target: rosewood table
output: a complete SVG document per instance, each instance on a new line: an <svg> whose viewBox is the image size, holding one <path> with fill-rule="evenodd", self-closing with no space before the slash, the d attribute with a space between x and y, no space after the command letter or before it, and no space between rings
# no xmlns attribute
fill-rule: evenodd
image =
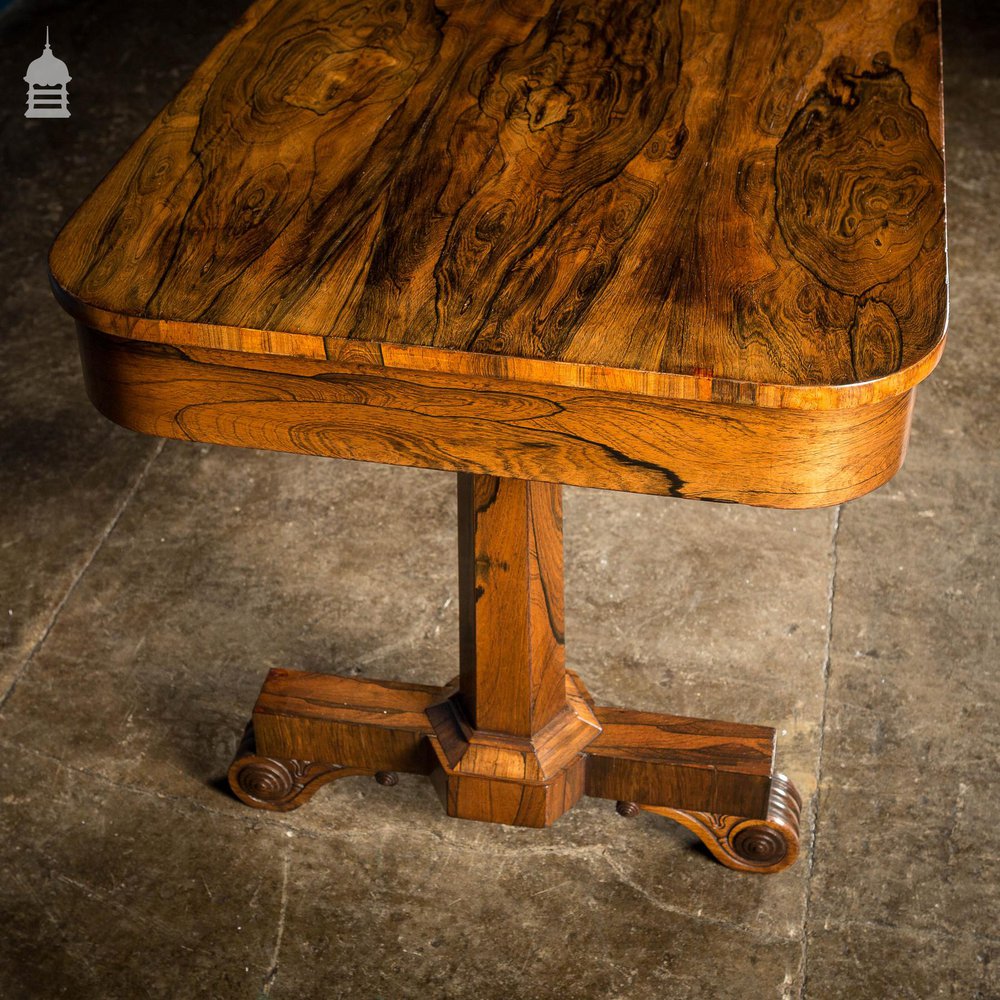
<svg viewBox="0 0 1000 1000"><path fill-rule="evenodd" d="M76 321L89 396L104 415L139 432L209 442L457 471L461 663L457 679L441 687L277 670L267 676L229 776L233 792L250 806L287 811L332 779L364 774L393 785L397 771L431 775L451 816L529 826L549 825L584 795L613 799L624 816L644 809L684 823L729 867L764 873L786 868L798 855L799 794L774 767L774 729L596 705L564 660L560 483L791 509L843 503L886 483L903 461L915 385L933 369L943 347L947 300L938 5L916 0L604 0L571 4L543 0L258 0L68 222L50 253L52 287Z"/></svg>

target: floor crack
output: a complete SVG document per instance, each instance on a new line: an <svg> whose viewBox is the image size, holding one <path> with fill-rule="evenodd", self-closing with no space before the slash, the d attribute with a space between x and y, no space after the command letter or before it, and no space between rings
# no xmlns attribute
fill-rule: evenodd
<svg viewBox="0 0 1000 1000"><path fill-rule="evenodd" d="M63 609L109 537L113 533L126 509L143 482L153 463L162 451L165 444L165 439L160 439L95 544L85 559L83 565L75 575L64 593L54 607L40 637L33 645L14 675L7 689L0 697L0 713L14 692L18 683L25 674L33 660L47 640Z"/></svg>
<svg viewBox="0 0 1000 1000"><path fill-rule="evenodd" d="M287 844L283 859L283 865L282 880L278 919L274 947L272 953L270 965L265 975L261 993L263 997L268 997L279 970L279 958L286 918L288 898L288 882L290 866L291 843Z"/></svg>
<svg viewBox="0 0 1000 1000"><path fill-rule="evenodd" d="M834 510L830 546L830 569L828 578L826 636L824 651L822 678L823 690L819 723L818 751L815 772L815 791L811 809L810 840L805 853L806 873L806 897L802 924L800 968L801 976L798 1000L808 1000L808 961L809 925L813 891L813 877L819 817L820 784L822 776L830 675L832 656L832 645L837 575L839 534L843 507L839 504Z"/></svg>
<svg viewBox="0 0 1000 1000"><path fill-rule="evenodd" d="M656 895L640 882L632 878L624 866L606 849L602 849L597 856L614 872L621 884L630 888L646 900L649 905L658 910L680 917L713 925L724 929L750 935L758 942L764 944L786 943L791 939L778 935L761 932L746 924L680 906L674 905Z"/></svg>

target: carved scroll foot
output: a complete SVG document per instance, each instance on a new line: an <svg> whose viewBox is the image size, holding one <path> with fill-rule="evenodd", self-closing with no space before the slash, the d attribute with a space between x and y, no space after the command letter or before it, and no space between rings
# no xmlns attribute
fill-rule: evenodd
<svg viewBox="0 0 1000 1000"><path fill-rule="evenodd" d="M257 755L252 721L246 728L240 745L228 773L229 785L235 796L249 806L275 811L290 811L302 805L324 784L342 777L365 775L373 775L372 771L322 762L280 758ZM386 785L394 782L379 781Z"/></svg>
<svg viewBox="0 0 1000 1000"><path fill-rule="evenodd" d="M792 782L782 773L773 776L767 819L755 819L642 805L638 808L674 820L696 834L719 862L737 871L767 874L779 872L793 864L799 853L799 820L802 802L799 794ZM628 807L632 803L618 803L618 812L623 815L635 815Z"/></svg>

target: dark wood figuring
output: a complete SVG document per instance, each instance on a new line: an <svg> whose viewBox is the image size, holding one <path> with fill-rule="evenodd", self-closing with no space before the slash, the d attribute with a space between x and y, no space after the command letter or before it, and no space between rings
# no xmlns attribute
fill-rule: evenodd
<svg viewBox="0 0 1000 1000"><path fill-rule="evenodd" d="M472 728L529 738L568 711L564 651L562 515L560 486L461 473L458 477L458 514L461 701Z"/></svg>
<svg viewBox="0 0 1000 1000"><path fill-rule="evenodd" d="M561 486L463 473L458 476L460 651L460 691L428 713L434 730L431 742L440 766L434 778L450 816L531 826L547 826L579 800L584 791L584 750L600 731L581 682L565 669L563 607L563 559Z"/></svg>
<svg viewBox="0 0 1000 1000"><path fill-rule="evenodd" d="M271 670L254 710L253 723L258 754L286 756L299 739L313 757L366 771L398 771L428 775L435 763L424 738L428 735L426 710L442 698L441 688L410 684L280 670ZM358 742L359 726L364 728L364 741Z"/></svg>
<svg viewBox="0 0 1000 1000"><path fill-rule="evenodd" d="M787 777L773 773L774 729L595 706L577 674L564 671L567 709L529 737L473 728L455 683L439 687L273 669L268 675L228 775L231 789L247 805L281 812L300 807L324 784L344 777L369 776L387 785L395 784L395 771L430 775L450 816L531 827L548 827L584 795L615 799L621 815L633 816L644 810L675 820L696 833L721 863L741 871L778 872L793 863L798 853L798 819L802 800Z"/></svg>
<svg viewBox="0 0 1000 1000"><path fill-rule="evenodd" d="M114 421L143 432L183 439L488 474L679 497L791 508L826 506L854 498L888 481L902 463L912 406L913 391L853 410L786 411L736 404L671 401L478 377L463 377L294 359L257 358L232 352L133 343L81 327L80 342L89 395L98 409Z"/></svg>
<svg viewBox="0 0 1000 1000"><path fill-rule="evenodd" d="M459 523L460 677L443 688L273 669L261 689L247 734L230 769L230 787L246 804L277 810L296 808L327 782L342 777L402 772L430 775L450 816L531 827L549 826L586 794L620 801L675 819L702 837L719 860L743 871L779 871L797 856L797 825L774 805L798 794L782 776L772 778L775 742L772 728L596 706L580 677L565 668L563 642L563 561L560 486L462 473L458 480Z"/></svg>
<svg viewBox="0 0 1000 1000"><path fill-rule="evenodd" d="M887 482L904 457L915 385L933 369L944 345L946 282L938 7L923 0L775 0L767 4L674 0L359 2L352 0L258 0L64 228L49 257L54 293L77 321L89 396L110 419L143 432L193 440L458 471L461 651L459 679L441 688L275 670L267 677L229 777L234 793L256 808L293 809L329 780L362 774L391 785L397 771L431 775L450 815L530 826L550 825L584 794L614 799L624 816L646 811L682 822L725 864L743 871L778 872L797 858L800 797L774 766L773 729L597 706L564 662L560 483L771 506L810 507L844 502Z"/></svg>
<svg viewBox="0 0 1000 1000"><path fill-rule="evenodd" d="M594 710L602 733L588 748L587 795L638 802L646 806L663 806L716 813L731 812L744 817L762 817L767 814L775 749L775 734L772 728L605 707Z"/></svg>
<svg viewBox="0 0 1000 1000"><path fill-rule="evenodd" d="M895 474L905 453L913 386L932 370L943 344L946 299L939 42L936 9L922 0L779 0L767 5L679 2L360 4L336 0L260 1L225 39L69 222L50 253L52 283L62 304L92 332L82 355L96 404L128 427L201 440L668 495L786 507L832 505L871 491ZM172 362L155 362L151 342L179 349ZM120 338L96 349L97 331Z"/></svg>
<svg viewBox="0 0 1000 1000"><path fill-rule="evenodd" d="M51 253L52 275L64 303L87 325L135 339L344 361L355 343L369 363L700 400L713 399L715 380L754 385L759 405L811 408L860 404L904 391L927 373L940 351L945 315L942 125L937 6L924 0L778 0L765 4L624 0L568 4L545 2L352 3L347 0L260 0L113 170L67 227Z"/></svg>

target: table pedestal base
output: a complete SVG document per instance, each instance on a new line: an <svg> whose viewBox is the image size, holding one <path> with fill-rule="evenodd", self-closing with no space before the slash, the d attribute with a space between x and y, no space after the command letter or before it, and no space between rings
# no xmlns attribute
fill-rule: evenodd
<svg viewBox="0 0 1000 1000"><path fill-rule="evenodd" d="M285 812L303 805L323 784L348 776L372 776L382 785L396 785L398 772L430 775L450 816L534 827L548 826L585 795L616 800L619 814L633 817L643 810L673 819L696 834L720 862L736 870L777 873L797 858L800 797L787 777L766 771L773 729L595 706L578 676L567 671L572 711L538 741L515 741L500 734L472 732L456 703L457 684L436 687L272 669L264 685L228 776L233 792L248 806Z"/></svg>
<svg viewBox="0 0 1000 1000"><path fill-rule="evenodd" d="M395 785L397 772L430 775L450 816L532 827L549 826L585 795L615 800L620 814L630 817L643 810L673 819L695 833L721 863L740 871L770 873L790 866L798 855L800 798L788 778L774 772L773 728L597 706L579 677L564 667L562 632L562 542L559 486L462 474L459 485L461 676L442 687L273 669L265 681L228 777L233 791L247 805L284 812L302 805L320 786L342 777L369 775L384 785Z"/></svg>

